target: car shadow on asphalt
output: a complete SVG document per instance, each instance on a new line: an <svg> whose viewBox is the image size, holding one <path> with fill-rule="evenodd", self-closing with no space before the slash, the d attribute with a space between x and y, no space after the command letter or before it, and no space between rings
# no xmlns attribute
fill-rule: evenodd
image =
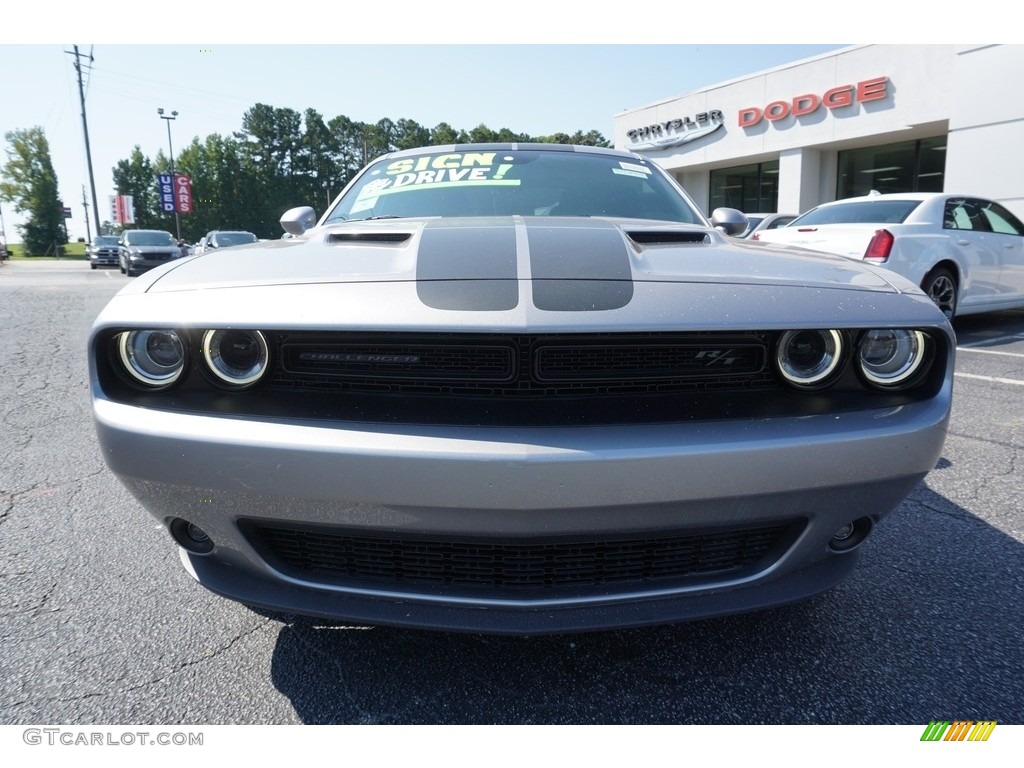
<svg viewBox="0 0 1024 768"><path fill-rule="evenodd" d="M995 348L1002 346L1021 342L1021 327L1024 322L1024 310L1007 310L1007 311L970 315L957 318L952 322L959 344L970 344Z"/></svg>
<svg viewBox="0 0 1024 768"><path fill-rule="evenodd" d="M833 590L804 602L751 614L666 626L571 635L507 637L354 626L295 617L283 619L272 660L272 683L291 701L301 721L316 724L658 724L925 723L942 716L1024 723L1024 613L1018 609L1024 590L1024 554L1021 543L921 484L873 533L852 576Z"/></svg>

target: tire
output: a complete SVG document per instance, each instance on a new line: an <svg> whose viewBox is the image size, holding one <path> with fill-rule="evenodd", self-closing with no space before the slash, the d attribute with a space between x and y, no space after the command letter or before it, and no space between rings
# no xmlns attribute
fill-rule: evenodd
<svg viewBox="0 0 1024 768"><path fill-rule="evenodd" d="M93 263L90 265L93 270L97 269L97 265L94 263Z"/></svg>
<svg viewBox="0 0 1024 768"><path fill-rule="evenodd" d="M945 267L937 267L930 272L922 282L921 288L943 312L948 319L953 319L958 302L958 285L954 274Z"/></svg>
<svg viewBox="0 0 1024 768"><path fill-rule="evenodd" d="M129 266L126 270L126 275L131 278L136 277L138 273L136 273L138 272L130 267Z"/></svg>

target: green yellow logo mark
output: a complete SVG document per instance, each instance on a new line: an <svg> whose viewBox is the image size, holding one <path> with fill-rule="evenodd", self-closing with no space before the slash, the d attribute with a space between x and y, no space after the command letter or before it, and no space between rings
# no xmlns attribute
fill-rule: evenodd
<svg viewBox="0 0 1024 768"><path fill-rule="evenodd" d="M996 721L931 721L926 727L920 741L987 741L996 725Z"/></svg>

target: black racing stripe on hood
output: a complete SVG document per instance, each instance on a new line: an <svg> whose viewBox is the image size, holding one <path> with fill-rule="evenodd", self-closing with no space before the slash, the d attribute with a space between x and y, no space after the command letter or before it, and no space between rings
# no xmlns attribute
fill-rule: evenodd
<svg viewBox="0 0 1024 768"><path fill-rule="evenodd" d="M423 303L435 309L470 311L496 311L514 309L518 303L516 236L513 222L509 218L506 223L482 226L464 225L441 221L428 224L421 233L417 262L417 293Z"/></svg>
<svg viewBox="0 0 1024 768"><path fill-rule="evenodd" d="M534 303L538 309L552 311L596 311L618 309L628 304L633 298L632 272L628 247L620 230L609 222L588 219L565 221L555 224L527 223Z"/></svg>

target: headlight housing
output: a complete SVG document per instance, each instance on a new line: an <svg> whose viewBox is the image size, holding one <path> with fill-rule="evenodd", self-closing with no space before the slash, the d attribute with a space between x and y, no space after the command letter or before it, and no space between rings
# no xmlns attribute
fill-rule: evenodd
<svg viewBox="0 0 1024 768"><path fill-rule="evenodd" d="M776 369L787 382L795 387L805 389L814 389L826 386L840 370L844 356L844 344L843 337L838 330L792 330L782 334L777 344L775 358Z"/></svg>
<svg viewBox="0 0 1024 768"><path fill-rule="evenodd" d="M241 388L255 385L263 376L268 369L269 353L267 342L261 332L252 330L207 330L202 336L202 349L207 368L218 383L234 388Z"/></svg>
<svg viewBox="0 0 1024 768"><path fill-rule="evenodd" d="M921 332L916 330L894 329L873 329L865 332L858 343L857 360L859 372L870 385L881 388L892 388L899 387L911 382L920 369L927 356L927 337Z"/></svg>
<svg viewBox="0 0 1024 768"><path fill-rule="evenodd" d="M171 329L147 329L121 332L117 337L116 344L123 369L135 382L150 388L156 389L168 387L178 380L184 370L186 362L186 346L178 332Z"/></svg>

